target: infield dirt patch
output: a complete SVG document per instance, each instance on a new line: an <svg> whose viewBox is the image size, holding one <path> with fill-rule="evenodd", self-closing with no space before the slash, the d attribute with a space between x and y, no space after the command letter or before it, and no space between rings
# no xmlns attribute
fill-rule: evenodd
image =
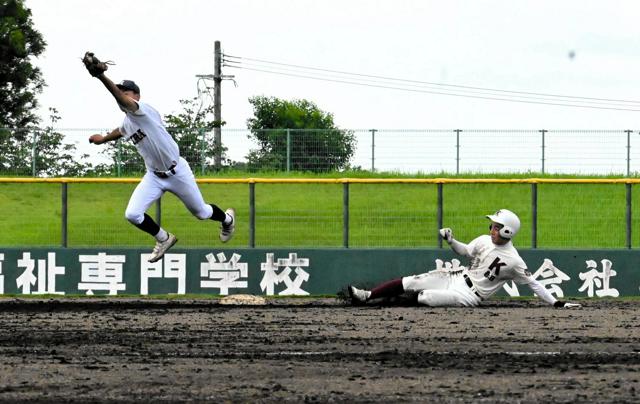
<svg viewBox="0 0 640 404"><path fill-rule="evenodd" d="M594 300L585 302L581 310L557 310L537 302L490 301L478 308L456 308L438 309L408 306L379 306L351 307L336 299L275 299L262 306L228 306L213 300L158 301L125 299L41 300L0 299L0 401L131 402L188 401L272 402L277 401L304 402L531 402L637 402L640 376L639 302Z"/></svg>

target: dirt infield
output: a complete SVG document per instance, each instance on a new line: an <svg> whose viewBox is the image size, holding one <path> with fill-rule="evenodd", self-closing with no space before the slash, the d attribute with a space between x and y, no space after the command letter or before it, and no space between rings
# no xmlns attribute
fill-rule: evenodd
<svg viewBox="0 0 640 404"><path fill-rule="evenodd" d="M214 402L418 402L638 402L640 398L640 302L618 301L586 301L581 310L557 310L535 302L486 302L482 308L437 309L406 306L351 307L336 299L311 299L271 300L264 306L227 306L214 301L84 300L33 300L0 299L0 401L131 402L209 401Z"/></svg>

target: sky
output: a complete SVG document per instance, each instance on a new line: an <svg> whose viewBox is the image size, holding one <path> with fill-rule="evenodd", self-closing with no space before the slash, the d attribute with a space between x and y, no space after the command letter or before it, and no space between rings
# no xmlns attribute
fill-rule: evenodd
<svg viewBox="0 0 640 404"><path fill-rule="evenodd" d="M335 123L341 128L360 129L637 129L639 111L616 110L623 108L640 110L640 103L590 104L618 109L596 109L491 100L509 95L508 91L621 100L639 101L640 37L637 33L640 10L638 1L582 0L488 0L482 1L460 0L225 0L104 0L96 3L83 0L26 0L35 26L48 44L45 53L33 61L41 68L47 87L39 97L41 115L46 121L48 107L58 108L61 128L116 128L123 115L99 81L89 76L79 58L88 50L117 63L106 74L115 81L133 79L141 86L141 97L164 114L181 112L180 100L198 96L197 74L214 74L214 42L220 40L224 54L246 68L223 67L223 75L233 75L237 88L230 79L222 83L222 116L227 128L245 128L247 119L253 115L248 98L259 95L314 101L322 110L333 114ZM362 76L332 74L329 82L245 69L287 67L287 74L301 74L298 65L322 70L306 70L304 75L328 74L327 70L378 77L364 86L335 82L367 78ZM529 95L528 101L558 103L556 98ZM416 82L437 84L429 88L412 86L410 91L396 89ZM461 97L434 93L457 88L466 90ZM490 93L465 87L502 90ZM380 77L408 80L391 82ZM581 99L560 99L565 104Z"/></svg>

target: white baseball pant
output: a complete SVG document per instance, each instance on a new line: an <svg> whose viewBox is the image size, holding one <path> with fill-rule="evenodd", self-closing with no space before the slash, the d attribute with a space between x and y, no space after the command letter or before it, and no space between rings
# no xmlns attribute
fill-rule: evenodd
<svg viewBox="0 0 640 404"><path fill-rule="evenodd" d="M418 303L434 307L469 306L478 306L482 299L467 284L462 273L451 273L440 271L433 271L427 273L411 276L403 277L402 281L405 292L418 293Z"/></svg>
<svg viewBox="0 0 640 404"><path fill-rule="evenodd" d="M174 170L176 174L165 178L160 178L152 172L147 171L131 196L125 214L126 218L132 223L139 224L143 222L144 218L144 214L150 206L166 192L168 191L176 195L193 215L201 220L208 219L212 216L213 208L205 202L195 180L195 178L187 162L181 157Z"/></svg>

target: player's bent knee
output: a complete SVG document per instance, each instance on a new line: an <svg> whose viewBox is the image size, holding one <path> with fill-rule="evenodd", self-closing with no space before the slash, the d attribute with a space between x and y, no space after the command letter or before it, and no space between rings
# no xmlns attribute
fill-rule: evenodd
<svg viewBox="0 0 640 404"><path fill-rule="evenodd" d="M437 305L435 301L434 302L434 298L433 294L428 291L424 290L418 294L417 300L419 304L430 306L434 306Z"/></svg>
<svg viewBox="0 0 640 404"><path fill-rule="evenodd" d="M203 210L196 212L193 213L195 217L199 219L200 220L205 220L210 218L211 217L211 213L210 212L202 211Z"/></svg>
<svg viewBox="0 0 640 404"><path fill-rule="evenodd" d="M135 225L140 224L144 221L144 215L145 214L132 211L126 211L125 214L125 218L131 223Z"/></svg>
<svg viewBox="0 0 640 404"><path fill-rule="evenodd" d="M422 290L418 295L418 303L432 307L459 307L471 305L470 303L460 299L460 297L456 292L445 290Z"/></svg>
<svg viewBox="0 0 640 404"><path fill-rule="evenodd" d="M205 205L193 206L189 206L189 210L192 214L194 216L198 219L201 220L211 219L213 214L213 208L212 206L208 204L203 204Z"/></svg>

